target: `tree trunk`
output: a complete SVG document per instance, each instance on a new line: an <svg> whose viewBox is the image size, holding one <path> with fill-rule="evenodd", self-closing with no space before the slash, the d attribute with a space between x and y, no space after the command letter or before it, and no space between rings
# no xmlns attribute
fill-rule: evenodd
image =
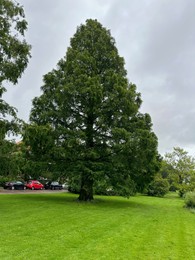
<svg viewBox="0 0 195 260"><path fill-rule="evenodd" d="M78 198L79 201L92 201L93 199L93 178L92 180L91 176L83 174L81 182L81 187L80 194Z"/></svg>

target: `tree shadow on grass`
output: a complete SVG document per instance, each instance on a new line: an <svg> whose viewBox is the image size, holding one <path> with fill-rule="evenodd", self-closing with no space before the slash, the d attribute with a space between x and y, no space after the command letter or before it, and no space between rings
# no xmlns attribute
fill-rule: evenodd
<svg viewBox="0 0 195 260"><path fill-rule="evenodd" d="M148 208L151 206L142 202L134 201L134 196L129 199L121 197L115 196L97 196L93 201L89 202L81 202L77 201L78 195L73 194L69 193L51 194L52 193L49 194L23 194L25 195L18 194L14 197L20 200L20 199L25 200L32 204L39 202L46 202L52 204L70 205L77 206L96 208L114 208L118 209L125 208Z"/></svg>

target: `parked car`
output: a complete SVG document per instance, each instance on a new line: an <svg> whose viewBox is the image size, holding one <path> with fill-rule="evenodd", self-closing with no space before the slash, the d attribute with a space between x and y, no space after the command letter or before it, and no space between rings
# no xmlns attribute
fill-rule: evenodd
<svg viewBox="0 0 195 260"><path fill-rule="evenodd" d="M48 181L44 186L45 190L46 189L58 190L56 189L60 190L64 188L63 187L58 181Z"/></svg>
<svg viewBox="0 0 195 260"><path fill-rule="evenodd" d="M4 185L4 189L21 190L27 189L26 188L25 184L21 181L9 181L11 182L6 182Z"/></svg>
<svg viewBox="0 0 195 260"><path fill-rule="evenodd" d="M34 190L35 189L41 189L41 191L44 187L44 185L38 181L36 180L31 180L27 182L26 187L26 188Z"/></svg>

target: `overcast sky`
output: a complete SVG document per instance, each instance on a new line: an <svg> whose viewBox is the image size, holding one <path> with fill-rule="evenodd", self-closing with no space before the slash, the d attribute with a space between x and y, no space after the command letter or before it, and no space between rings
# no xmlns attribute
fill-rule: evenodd
<svg viewBox="0 0 195 260"><path fill-rule="evenodd" d="M137 90L141 93L143 102L141 111L151 115L154 129L159 141L159 151L162 155L178 146L188 151L191 155L195 156L195 32L195 0L89 0L17 0L23 5L28 23L27 41L32 45L32 57L26 70L17 86L8 87L8 91L4 97L6 101L18 109L18 116L28 122L33 97L40 95L40 90L43 75L55 68L58 61L65 56L71 38L80 24L85 22L88 18L96 19L105 27L111 30L111 34L115 39L120 56L124 57L129 80L137 85Z"/></svg>

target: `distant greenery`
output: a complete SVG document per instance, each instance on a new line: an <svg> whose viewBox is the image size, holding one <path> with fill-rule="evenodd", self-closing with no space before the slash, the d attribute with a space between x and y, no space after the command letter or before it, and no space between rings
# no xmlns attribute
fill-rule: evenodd
<svg viewBox="0 0 195 260"><path fill-rule="evenodd" d="M167 179L163 179L160 175L156 175L158 176L155 176L154 180L150 183L147 190L147 194L150 196L153 196L162 197L169 192L169 183Z"/></svg>
<svg viewBox="0 0 195 260"><path fill-rule="evenodd" d="M191 260L195 259L194 255L195 235L195 215L183 207L184 200L172 194L163 198L150 197L146 196L136 196L129 199L118 197L110 197L96 196L94 202L90 203L80 203L76 202L77 195L63 193L61 194L51 194L0 195L0 228L1 232L0 241L1 260L12 259L12 260L25 259L33 260L38 259L48 260L59 259L73 260L100 259L136 259L153 260L182 259Z"/></svg>
<svg viewBox="0 0 195 260"><path fill-rule="evenodd" d="M195 158L194 158L188 154L188 152L183 149L179 147L174 147L172 152L170 153L166 153L161 165L160 173L163 179L166 179L169 183L171 192L172 191L178 191L180 196L181 197L185 196L186 192L195 190Z"/></svg>
<svg viewBox="0 0 195 260"><path fill-rule="evenodd" d="M187 192L185 198L185 205L190 208L194 208L195 210L195 191L191 192Z"/></svg>

